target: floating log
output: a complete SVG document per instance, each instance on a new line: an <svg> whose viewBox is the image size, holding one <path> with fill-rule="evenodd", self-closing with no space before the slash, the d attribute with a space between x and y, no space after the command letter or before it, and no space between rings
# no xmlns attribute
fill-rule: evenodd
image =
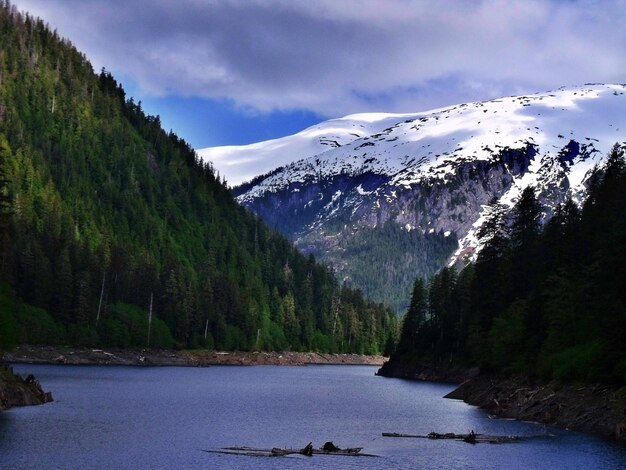
<svg viewBox="0 0 626 470"><path fill-rule="evenodd" d="M376 455L363 453L361 447L341 449L340 448L330 449L315 449L310 444L301 449L287 448L257 448L244 446L230 447L226 447L216 450L203 450L208 453L215 453L233 455L240 455L262 457L276 457L292 455L304 455L308 456L319 455L346 456L357 456L376 457Z"/></svg>
<svg viewBox="0 0 626 470"><path fill-rule="evenodd" d="M438 439L447 439L463 441L465 442L474 444L479 443L488 443L497 444L515 442L524 439L522 436L498 436L482 434L478 434L473 432L467 434L445 433L440 433L432 432L426 435L394 433L383 432L382 437L409 438Z"/></svg>

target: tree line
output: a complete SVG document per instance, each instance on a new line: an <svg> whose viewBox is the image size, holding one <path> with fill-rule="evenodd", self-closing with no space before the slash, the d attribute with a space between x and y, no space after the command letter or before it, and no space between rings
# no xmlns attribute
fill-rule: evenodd
<svg viewBox="0 0 626 470"><path fill-rule="evenodd" d="M365 300L360 292L340 285L330 270L296 251L288 241L238 205L209 162L202 162L184 139L163 130L158 116L148 116L106 69L96 74L86 57L42 21L20 12L6 0L0 2L0 274L0 348L21 342L83 345L220 348L225 349L285 349L377 353L394 344L398 320L386 306Z"/></svg>
<svg viewBox="0 0 626 470"><path fill-rule="evenodd" d="M533 188L525 188L509 219L495 200L490 204L487 219L479 235L484 246L475 262L458 272L453 268L444 268L426 284L419 278L414 283L410 306L405 316L397 353L393 360L444 365L475 366L507 374L518 373L558 380L599 381L626 384L626 216L626 176L625 147L615 145L603 167L596 169L587 184L587 197L582 207L570 200L558 206L549 221L542 221L542 209Z"/></svg>

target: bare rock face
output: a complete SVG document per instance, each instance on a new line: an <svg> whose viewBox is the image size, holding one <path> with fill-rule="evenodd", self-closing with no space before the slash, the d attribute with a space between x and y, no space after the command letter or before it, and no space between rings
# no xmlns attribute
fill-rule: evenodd
<svg viewBox="0 0 626 470"><path fill-rule="evenodd" d="M8 366L0 366L0 411L17 406L38 405L54 401L50 392L44 392L41 386L34 376L30 375L25 378L13 373L12 369Z"/></svg>

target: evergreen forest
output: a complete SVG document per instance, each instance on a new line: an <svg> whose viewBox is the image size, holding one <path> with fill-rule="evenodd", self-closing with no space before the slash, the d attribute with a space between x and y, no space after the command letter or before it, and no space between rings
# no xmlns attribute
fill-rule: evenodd
<svg viewBox="0 0 626 470"><path fill-rule="evenodd" d="M604 167L596 169L589 181L587 199L581 207L571 201L559 206L548 223L542 223L541 207L532 188L524 189L509 221L496 201L490 204L489 216L480 234L484 245L475 262L458 272L451 268L444 268L426 284L421 278L414 282L410 306L405 316L397 352L391 359L407 364L469 367L479 366L484 370L507 374L520 374L560 381L593 381L626 385L626 218L623 211L626 206L626 147L615 145Z"/></svg>
<svg viewBox="0 0 626 470"><path fill-rule="evenodd" d="M211 348L230 350L316 350L324 352L382 353L390 351L397 337L397 317L385 306L365 300L360 292L339 284L332 271L296 251L287 240L237 204L228 189L209 163L203 162L181 137L163 130L158 116L148 116L106 69L96 73L85 56L41 20L21 13L6 0L0 4L0 350L19 343L122 347Z"/></svg>
<svg viewBox="0 0 626 470"><path fill-rule="evenodd" d="M458 238L453 234L446 236L443 232L423 233L418 230L407 231L391 220L374 228L364 227L355 234L345 235L345 256L352 260L344 269L352 284L360 288L374 299L380 299L385 305L389 305L395 312L402 313L408 308L408 295L414 276L429 279L445 264L458 246Z"/></svg>

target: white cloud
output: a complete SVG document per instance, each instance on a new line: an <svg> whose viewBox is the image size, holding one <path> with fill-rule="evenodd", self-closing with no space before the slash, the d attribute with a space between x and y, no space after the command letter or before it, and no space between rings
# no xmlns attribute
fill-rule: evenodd
<svg viewBox="0 0 626 470"><path fill-rule="evenodd" d="M97 69L105 65L109 70L132 78L145 92L157 95L175 95L233 99L239 105L264 111L305 108L328 116L367 111L405 112L458 102L524 92L540 91L572 83L625 81L626 57L626 0L594 1L429 1L335 0L300 1L284 0L175 1L13 0L16 5L44 18L89 56Z"/></svg>

